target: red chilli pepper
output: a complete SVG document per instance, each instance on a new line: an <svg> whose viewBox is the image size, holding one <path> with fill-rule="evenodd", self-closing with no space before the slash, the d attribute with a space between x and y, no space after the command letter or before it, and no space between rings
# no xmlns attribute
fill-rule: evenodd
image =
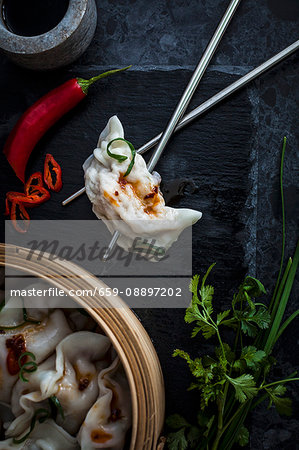
<svg viewBox="0 0 299 450"><path fill-rule="evenodd" d="M4 149L4 153L9 163L15 172L18 178L24 183L26 166L32 151L37 143L49 128L61 118L65 114L73 108L82 100L86 97L89 87L95 82L112 74L126 70L131 66L120 69L111 70L101 74L88 80L80 78L75 78L68 81L48 93L31 106L21 117L10 134L6 142Z"/></svg>
<svg viewBox="0 0 299 450"><path fill-rule="evenodd" d="M47 154L45 159L44 166L44 180L49 189L54 190L52 191L58 192L61 190L62 186L62 173L60 165L59 165L51 154Z"/></svg>

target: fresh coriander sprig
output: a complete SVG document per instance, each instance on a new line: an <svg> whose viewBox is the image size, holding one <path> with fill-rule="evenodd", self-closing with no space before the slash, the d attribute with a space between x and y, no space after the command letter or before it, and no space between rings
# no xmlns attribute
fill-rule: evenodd
<svg viewBox="0 0 299 450"><path fill-rule="evenodd" d="M297 244L294 259L289 259L284 273L282 273L285 248L285 220L283 186L283 164L286 146L286 138L284 138L280 170L280 186L283 217L283 233L281 262L277 281L269 308L263 303L255 301L259 297L266 294L265 288L260 281L252 277L246 277L232 300L232 307L215 315L212 302L214 291L213 287L205 285L208 276L214 265L209 268L198 290L199 276L193 277L190 286L192 297L191 306L186 310L185 321L194 324L192 337L202 335L204 339L212 339L216 337L220 345L215 347L214 354L192 359L189 354L181 350L175 350L173 355L182 357L187 363L195 380L189 388L199 390L201 411L198 416L196 424L190 424L178 415L171 416L166 423L173 431L168 435L167 442L169 450L184 450L188 448L200 450L230 450L235 442L243 447L249 440L249 432L244 425L248 413L263 401L268 399L270 408L274 404L279 414L290 415L292 411L292 400L285 396L287 383L299 380L296 371L284 379L271 382L267 381L271 368L276 362L271 354L275 344L281 335L299 314L298 309L283 322L283 318L299 263L299 244ZM231 327L235 332L234 346L230 347L222 338L223 327Z"/></svg>

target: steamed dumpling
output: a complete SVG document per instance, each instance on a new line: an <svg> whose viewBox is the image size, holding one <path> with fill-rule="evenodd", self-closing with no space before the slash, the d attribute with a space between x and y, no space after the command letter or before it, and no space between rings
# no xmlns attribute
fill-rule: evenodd
<svg viewBox="0 0 299 450"><path fill-rule="evenodd" d="M53 395L57 397L64 411L64 419L58 414L57 421L68 433L75 434L79 429L87 412L96 399L99 393L97 378L99 371L108 364L104 359L111 345L109 340L106 336L86 331L76 332L72 333L60 342L56 349L56 353L38 367L37 371L26 375L29 381L25 383L19 380L14 387L12 397L12 411L17 417L10 425L6 432L6 436L19 436L28 427L36 409L43 407L46 400Z"/></svg>
<svg viewBox="0 0 299 450"><path fill-rule="evenodd" d="M101 371L98 378L99 392L99 397L88 413L83 423L78 436L78 440L82 450L104 449L117 450L122 450L124 446L126 433L131 425L131 406L128 383L124 372L120 365L118 356L109 367Z"/></svg>
<svg viewBox="0 0 299 450"><path fill-rule="evenodd" d="M63 428L58 425L51 419L47 419L44 423L37 422L29 437L22 443L18 444L13 444L13 437L0 442L0 449L9 450L23 450L27 449L34 450L77 450L80 448L76 438L69 435Z"/></svg>
<svg viewBox="0 0 299 450"><path fill-rule="evenodd" d="M94 158L88 158L84 164L86 192L93 206L93 211L97 217L103 220L111 233L117 230L122 234L117 243L128 252L137 236L150 240L155 239L155 245L166 250L177 240L181 232L187 227L198 221L202 216L201 212L189 209L177 209L165 206L164 198L159 188L161 180L160 176L157 172L149 173L144 159L140 154L136 154L135 162L132 170L128 176L124 176L132 158L130 149L124 141L113 142L110 148L111 153L127 156L127 160L120 162L108 155L107 146L111 140L124 137L123 127L116 115L109 119L107 126L101 134L96 148L93 153Z"/></svg>
<svg viewBox="0 0 299 450"><path fill-rule="evenodd" d="M0 401L10 403L11 390L18 378L19 367L17 361L20 354L26 351L32 352L36 357L36 362L39 363L45 359L53 352L60 341L66 336L72 332L61 310L54 310L53 313L43 319L39 325L37 324L28 323L18 329L7 330L2 334L0 334ZM4 309L1 313L1 324L6 326L11 325L15 325L23 322L22 312L18 312L13 322L9 322L10 312L16 310L8 308L5 313Z"/></svg>

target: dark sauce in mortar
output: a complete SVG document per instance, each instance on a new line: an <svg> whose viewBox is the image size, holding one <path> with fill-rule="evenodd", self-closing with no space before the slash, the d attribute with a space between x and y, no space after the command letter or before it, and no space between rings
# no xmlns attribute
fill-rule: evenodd
<svg viewBox="0 0 299 450"><path fill-rule="evenodd" d="M2 16L8 30L17 35L26 36L36 36L47 32L55 27L62 19L66 13L69 4L69 0L4 0L2 7Z"/></svg>

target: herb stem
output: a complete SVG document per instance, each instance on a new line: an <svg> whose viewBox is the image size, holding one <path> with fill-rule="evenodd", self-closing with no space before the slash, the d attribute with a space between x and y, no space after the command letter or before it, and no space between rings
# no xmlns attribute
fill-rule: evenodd
<svg viewBox="0 0 299 450"><path fill-rule="evenodd" d="M280 192L281 196L282 216L282 245L281 258L279 271L274 291L270 304L269 309L271 310L273 305L275 301L275 299L279 286L279 284L282 272L284 258L285 250L285 207L284 202L283 179L283 171L284 159L286 147L286 137L283 138L283 143L281 159L280 168Z"/></svg>
<svg viewBox="0 0 299 450"><path fill-rule="evenodd" d="M270 387L275 385L282 384L293 381L299 381L299 378L297 377L295 378L288 378L281 380L279 380L275 382L269 383L271 384L264 385L257 389L260 389L258 390L266 389Z"/></svg>

